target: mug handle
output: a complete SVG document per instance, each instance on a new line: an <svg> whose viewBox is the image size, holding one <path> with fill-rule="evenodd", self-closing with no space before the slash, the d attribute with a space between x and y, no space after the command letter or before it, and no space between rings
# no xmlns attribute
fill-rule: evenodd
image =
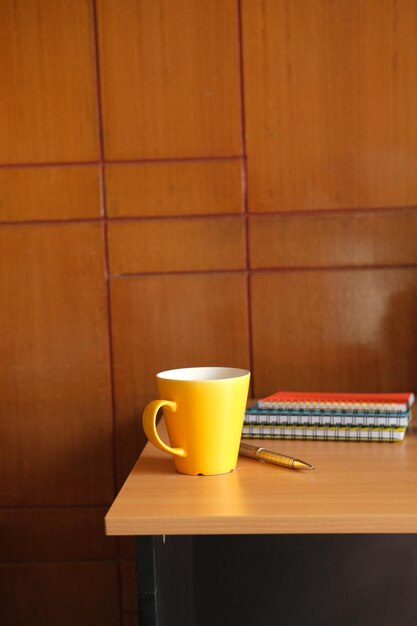
<svg viewBox="0 0 417 626"><path fill-rule="evenodd" d="M162 441L158 434L156 426L156 418L158 411L162 407L166 407L167 410L175 413L177 406L175 402L166 400L158 399L150 402L145 408L143 415L143 428L150 442L159 449L163 451L183 458L187 456L186 451L182 448L178 447L174 448L169 446Z"/></svg>

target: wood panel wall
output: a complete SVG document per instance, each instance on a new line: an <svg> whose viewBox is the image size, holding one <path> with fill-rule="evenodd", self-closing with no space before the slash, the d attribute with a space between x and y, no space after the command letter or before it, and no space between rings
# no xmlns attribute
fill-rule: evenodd
<svg viewBox="0 0 417 626"><path fill-rule="evenodd" d="M251 368L254 396L282 389L386 391L417 390L417 3L413 0L175 0L5 0L0 3L0 331L0 545L1 623L5 626L42 625L129 625L136 616L132 544L103 537L103 516L144 443L138 419L144 404L155 395L154 374L162 369L206 364Z"/></svg>

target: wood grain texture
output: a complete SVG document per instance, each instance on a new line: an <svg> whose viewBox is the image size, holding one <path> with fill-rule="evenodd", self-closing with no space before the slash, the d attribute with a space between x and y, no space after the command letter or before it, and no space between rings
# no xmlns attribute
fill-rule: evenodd
<svg viewBox="0 0 417 626"><path fill-rule="evenodd" d="M44 626L55 626L59 624L63 626L115 626L119 625L117 589L117 568L115 563L84 563L34 564L0 565L0 585L2 589L2 626L26 626L30 624L38 624Z"/></svg>
<svg viewBox="0 0 417 626"><path fill-rule="evenodd" d="M417 211L410 209L379 212L356 212L339 214L291 215L251 216L249 227L250 239L250 268L297 267L308 267L394 265L417 264L417 248L415 236L417 229Z"/></svg>
<svg viewBox="0 0 417 626"><path fill-rule="evenodd" d="M415 331L415 322L417 318L417 268L408 269L309 271L258 273L251 278L254 372L254 393L261 397L279 389L293 390L370 392L387 391L411 391L417 388L417 341Z"/></svg>
<svg viewBox="0 0 417 626"><path fill-rule="evenodd" d="M79 0L75 2L39 2L35 0L23 0L19 2L6 0L0 4L0 69L3 93L8 95L0 100L0 163L26 163L84 161L98 158L98 140L92 40L92 20L91 3L86 0Z"/></svg>
<svg viewBox="0 0 417 626"><path fill-rule="evenodd" d="M116 541L105 537L103 529L103 520L107 509L99 508L53 508L0 509L0 550L1 560L6 562L63 561L111 559L116 557L117 550Z"/></svg>
<svg viewBox="0 0 417 626"><path fill-rule="evenodd" d="M109 224L109 251L110 271L115 274L151 272L161 272L245 269L245 250L244 223L241 218L228 217L226 218L202 218L151 220L136 222L127 221Z"/></svg>
<svg viewBox="0 0 417 626"><path fill-rule="evenodd" d="M99 176L98 166L53 167L13 168L0 169L0 221L13 221L90 218L100 217Z"/></svg>
<svg viewBox="0 0 417 626"><path fill-rule="evenodd" d="M105 154L110 159L192 157L199 156L232 156L241 154L238 52L238 31L236 7L234 0L216 0L206 3L195 0L162 1L147 0L139 2L135 0L98 0L99 41L104 128Z"/></svg>
<svg viewBox="0 0 417 626"><path fill-rule="evenodd" d="M143 163L124 165L108 165L105 169L107 212L110 217L140 216L168 216L206 214L239 213L243 210L242 164L239 160L210 160L212 161L166 162Z"/></svg>
<svg viewBox="0 0 417 626"><path fill-rule="evenodd" d="M106 532L111 535L172 534L208 535L214 534L393 533L415 533L417 529L417 501L415 497L415 488L417 477L417 434L415 430L409 432L403 442L394 444L332 441L268 441L268 448L307 460L315 466L316 470L305 472L288 470L239 456L237 469L229 474L212 477L192 477L176 473L172 458L149 444L136 464L106 517ZM265 446L265 439L258 444ZM160 426L162 437L166 435Z"/></svg>
<svg viewBox="0 0 417 626"><path fill-rule="evenodd" d="M246 279L244 275L223 273L214 274L163 276L146 277L138 279L120 279L111 281L112 321L117 436L117 458L119 481L124 480L132 466L145 440L141 427L141 416L145 403L154 398L156 393L155 376L158 372L176 367L209 366L227 366L248 368Z"/></svg>
<svg viewBox="0 0 417 626"><path fill-rule="evenodd" d="M104 274L102 226L97 225L72 225L3 227L0 231L0 285L2 301L0 331L0 391L4 418L1 423L0 448L1 503L6 505L69 504L106 504L113 495L112 423L110 406L108 345Z"/></svg>
<svg viewBox="0 0 417 626"><path fill-rule="evenodd" d="M290 2L283 0L267 0L261 3L243 0L243 34L245 105L248 157L248 182L249 206L252 211L369 207L414 206L417 192L417 118L414 113L417 108L417 4L406 0L343 0L336 2L329 0Z"/></svg>

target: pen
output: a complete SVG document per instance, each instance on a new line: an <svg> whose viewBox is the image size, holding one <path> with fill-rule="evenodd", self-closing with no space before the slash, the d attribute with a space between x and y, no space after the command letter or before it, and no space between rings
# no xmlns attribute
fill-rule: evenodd
<svg viewBox="0 0 417 626"><path fill-rule="evenodd" d="M245 443L241 443L240 446L239 453L244 456L288 468L293 469L314 469L314 466L299 459L287 456L277 452Z"/></svg>

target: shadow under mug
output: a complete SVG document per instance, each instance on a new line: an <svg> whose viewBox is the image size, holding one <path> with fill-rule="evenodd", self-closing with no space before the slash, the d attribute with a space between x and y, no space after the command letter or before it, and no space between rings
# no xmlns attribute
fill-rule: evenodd
<svg viewBox="0 0 417 626"><path fill-rule="evenodd" d="M146 407L143 414L143 427L150 442L163 451L173 455L177 472L193 475L210 475L227 473L236 467L250 380L250 372L243 369L224 367L195 367L164 371L156 375L158 390L161 399L151 401ZM157 432L156 423L157 412L162 408L171 445L164 443Z"/></svg>

